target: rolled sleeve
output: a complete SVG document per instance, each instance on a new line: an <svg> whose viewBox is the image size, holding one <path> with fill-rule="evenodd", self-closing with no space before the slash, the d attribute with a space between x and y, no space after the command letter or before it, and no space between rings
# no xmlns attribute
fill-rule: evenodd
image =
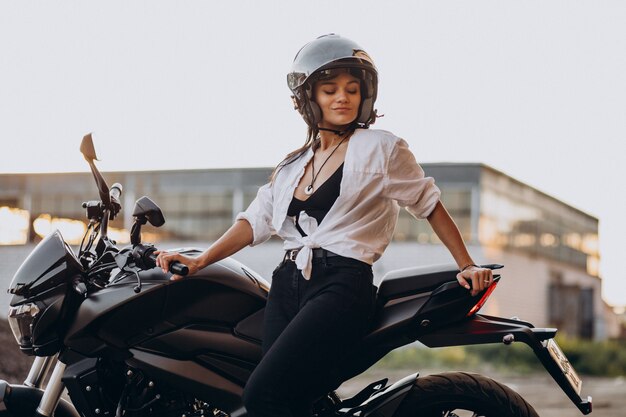
<svg viewBox="0 0 626 417"><path fill-rule="evenodd" d="M236 220L246 220L251 226L253 233L253 241L250 246L255 246L268 240L272 235L276 233L272 226L273 200L272 189L271 184L267 183L258 190L256 197L245 211L240 213L236 216Z"/></svg>
<svg viewBox="0 0 626 417"><path fill-rule="evenodd" d="M435 184L433 177L426 177L423 170L416 160L412 152L409 150L408 145L404 140L400 139L396 143L387 163L387 172L384 179L384 191L385 197L390 198L397 201L400 206L405 208L414 217L420 219L426 218L434 209L440 199L441 192Z"/></svg>

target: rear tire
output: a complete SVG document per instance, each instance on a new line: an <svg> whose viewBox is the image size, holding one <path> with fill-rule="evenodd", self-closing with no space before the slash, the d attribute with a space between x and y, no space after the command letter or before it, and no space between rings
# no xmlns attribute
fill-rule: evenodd
<svg viewBox="0 0 626 417"><path fill-rule="evenodd" d="M460 372L448 372L450 373L435 374L417 378L414 386L403 401L393 417L432 417L453 416L457 414L490 417L539 417L532 406L513 390L483 375ZM463 412L454 410L468 410Z"/></svg>

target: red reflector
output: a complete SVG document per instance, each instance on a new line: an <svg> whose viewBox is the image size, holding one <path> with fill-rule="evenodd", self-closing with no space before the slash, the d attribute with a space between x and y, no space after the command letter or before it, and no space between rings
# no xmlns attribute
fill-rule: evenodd
<svg viewBox="0 0 626 417"><path fill-rule="evenodd" d="M480 310L487 300L493 291L494 291L497 284L497 281L493 281L481 298L472 308L467 315L467 317L469 317L475 314Z"/></svg>

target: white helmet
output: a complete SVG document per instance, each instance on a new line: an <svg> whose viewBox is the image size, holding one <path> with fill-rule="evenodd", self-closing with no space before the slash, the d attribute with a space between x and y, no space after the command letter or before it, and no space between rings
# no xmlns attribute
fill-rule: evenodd
<svg viewBox="0 0 626 417"><path fill-rule="evenodd" d="M366 128L376 120L376 112L373 107L377 96L378 77L377 70L372 60L364 50L354 42L335 34L328 34L320 37L302 47L295 57L291 70L287 77L288 86L293 93L292 97L296 108L310 127L315 129L322 118L321 108L312 100L312 92L313 84L320 78L328 78L334 76L334 69L348 69L352 75L361 80L361 102L355 122Z"/></svg>

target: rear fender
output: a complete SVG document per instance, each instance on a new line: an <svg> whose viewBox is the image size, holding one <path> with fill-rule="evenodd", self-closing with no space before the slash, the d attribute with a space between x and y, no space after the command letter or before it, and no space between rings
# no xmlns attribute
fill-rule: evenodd
<svg viewBox="0 0 626 417"><path fill-rule="evenodd" d="M380 391L375 394L358 406L347 410L342 409L348 416L357 415L365 417L369 416L384 417L389 417L393 416L395 412L415 383L419 373L415 373L402 379Z"/></svg>
<svg viewBox="0 0 626 417"><path fill-rule="evenodd" d="M517 320L476 314L471 319L443 327L430 333L418 336L417 340L429 347L438 347L493 343L499 343L510 344L514 342L522 342L532 348L537 357L545 368L564 392L583 414L589 414L592 410L591 396L583 399L567 378L571 378L571 373L562 371L557 361L550 353L548 347L549 341L555 337L558 329L550 328L536 328L530 323ZM557 360L565 363L565 369L570 367L569 363L564 357Z"/></svg>
<svg viewBox="0 0 626 417"><path fill-rule="evenodd" d="M36 416L36 410L39 404L44 391L39 389L22 385L12 385L3 380L0 380L0 417L9 417L32 416ZM75 409L69 402L61 399L54 413L54 417L81 417Z"/></svg>

